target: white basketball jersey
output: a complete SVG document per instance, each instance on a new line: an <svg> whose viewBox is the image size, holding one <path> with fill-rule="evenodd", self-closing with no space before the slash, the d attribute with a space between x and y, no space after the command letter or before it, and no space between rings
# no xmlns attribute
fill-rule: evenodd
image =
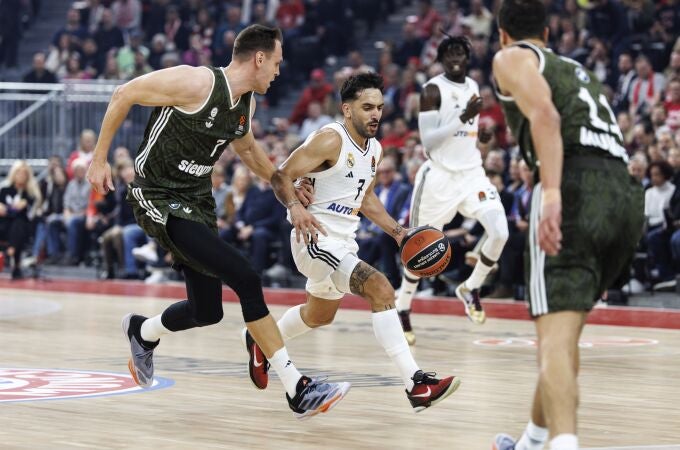
<svg viewBox="0 0 680 450"><path fill-rule="evenodd" d="M431 148L426 148L427 157L436 164L452 171L466 170L481 166L482 162L481 156L477 146L478 124L478 115L471 120L461 126L457 132L447 138L438 146ZM474 94L479 95L479 89L477 83L467 76L464 84L456 83L446 78L444 74L440 74L429 80L426 84L435 84L439 89L440 93L439 126L455 122L460 124L460 116L466 107L469 100Z"/></svg>
<svg viewBox="0 0 680 450"><path fill-rule="evenodd" d="M354 238L359 222L358 214L365 194L376 174L376 168L381 156L382 148L379 142L374 138L367 139L366 148L361 148L350 136L348 131L342 123L331 123L321 128L330 128L336 131L342 139L342 143L337 163L332 167L320 172L312 172L305 175L314 184L314 202L307 208L321 223L329 234Z"/></svg>

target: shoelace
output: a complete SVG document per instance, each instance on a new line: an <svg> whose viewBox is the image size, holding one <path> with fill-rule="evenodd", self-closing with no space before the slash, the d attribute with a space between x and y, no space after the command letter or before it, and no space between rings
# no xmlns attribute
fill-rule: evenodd
<svg viewBox="0 0 680 450"><path fill-rule="evenodd" d="M471 300L467 303L472 305L476 311L482 311L482 308L478 293L477 289L469 291L470 299Z"/></svg>
<svg viewBox="0 0 680 450"><path fill-rule="evenodd" d="M439 383L439 380L435 378L437 372L417 372L412 378L415 384L424 384L435 385Z"/></svg>

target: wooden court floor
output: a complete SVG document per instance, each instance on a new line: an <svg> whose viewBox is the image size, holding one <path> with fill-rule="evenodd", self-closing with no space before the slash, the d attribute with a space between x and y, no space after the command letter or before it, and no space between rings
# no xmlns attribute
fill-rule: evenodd
<svg viewBox="0 0 680 450"><path fill-rule="evenodd" d="M149 315L160 312L170 301L157 298L0 289L0 449L454 449L467 450L488 449L496 432L519 433L525 425L536 376L533 323L527 321L494 319L479 327L458 316L417 314L413 319L418 339L414 354L423 369L462 377L461 389L444 402L420 414L413 414L395 369L374 338L368 311L341 310L332 326L308 334L287 344L295 364L309 374L354 383L348 395L332 412L299 423L288 409L279 381L273 378L267 391L257 391L248 380L244 362L247 358L238 337L242 321L237 303L224 303L225 319L218 325L164 337L156 353L156 373L163 382L154 390L131 389L126 367L128 348L120 330L120 318L130 310ZM680 449L680 330L594 325L587 325L583 340L579 434L582 448L654 450ZM274 306L270 309L278 318L286 307ZM103 395L113 387L126 395ZM99 382L90 377L90 372L103 373ZM58 398L85 393L96 396Z"/></svg>

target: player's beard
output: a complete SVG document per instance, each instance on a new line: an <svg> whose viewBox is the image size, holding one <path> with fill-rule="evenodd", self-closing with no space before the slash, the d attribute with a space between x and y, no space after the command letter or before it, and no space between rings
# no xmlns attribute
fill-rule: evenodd
<svg viewBox="0 0 680 450"><path fill-rule="evenodd" d="M363 138L367 139L375 137L377 133L379 122L371 122L365 125L364 124L353 119L353 124L359 135ZM376 131L374 132L370 131L369 126L371 125L376 125Z"/></svg>

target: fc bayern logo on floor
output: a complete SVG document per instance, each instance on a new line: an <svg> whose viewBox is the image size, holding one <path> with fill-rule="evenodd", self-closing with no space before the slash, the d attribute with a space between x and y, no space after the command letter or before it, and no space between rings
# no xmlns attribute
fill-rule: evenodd
<svg viewBox="0 0 680 450"><path fill-rule="evenodd" d="M18 402L95 397L138 393L170 387L174 384L173 380L159 377L155 377L153 385L146 389L139 388L129 374L93 371L19 368L0 368L0 403L9 402Z"/></svg>

